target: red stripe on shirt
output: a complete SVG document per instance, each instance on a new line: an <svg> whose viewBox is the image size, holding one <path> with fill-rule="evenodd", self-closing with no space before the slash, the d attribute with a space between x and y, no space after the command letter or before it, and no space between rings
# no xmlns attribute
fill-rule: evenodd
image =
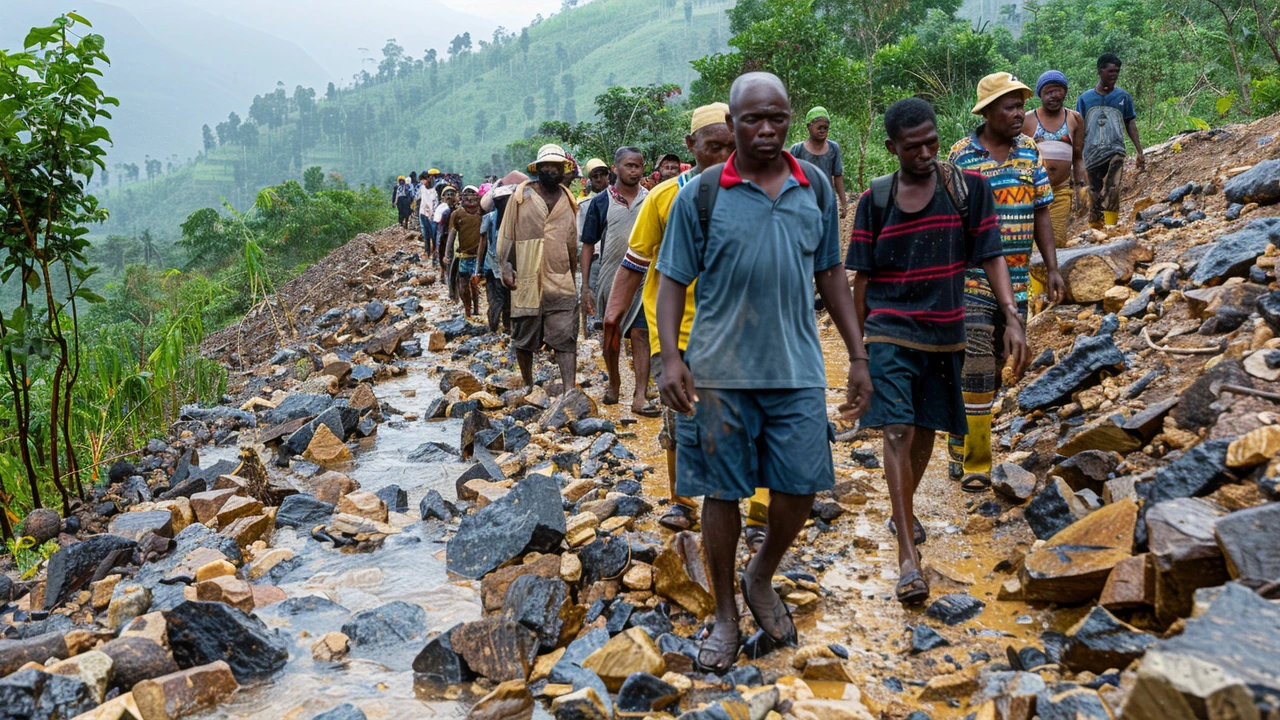
<svg viewBox="0 0 1280 720"><path fill-rule="evenodd" d="M869 315L873 316L882 314L905 317L924 322L953 322L964 318L964 307L948 311L909 311L884 308L872 310Z"/></svg>
<svg viewBox="0 0 1280 720"><path fill-rule="evenodd" d="M873 277L873 281L902 281L928 279L947 277L963 272L965 263L961 261L943 266L933 266L904 271L880 271Z"/></svg>
<svg viewBox="0 0 1280 720"><path fill-rule="evenodd" d="M932 217L924 221L916 221L912 223L905 223L884 228L879 237L884 238L936 230L945 230L960 227L960 222L958 216Z"/></svg>

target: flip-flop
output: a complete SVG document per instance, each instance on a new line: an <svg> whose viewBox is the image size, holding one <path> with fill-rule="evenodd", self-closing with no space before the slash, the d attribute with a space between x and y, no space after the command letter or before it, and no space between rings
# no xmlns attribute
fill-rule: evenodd
<svg viewBox="0 0 1280 720"><path fill-rule="evenodd" d="M914 544L918 546L927 543L927 535L924 528L917 518L913 518L913 536ZM891 516L886 522L886 526L890 533L896 536L897 533L896 524Z"/></svg>
<svg viewBox="0 0 1280 720"><path fill-rule="evenodd" d="M961 489L970 493L981 493L991 488L991 481L988 475L981 473L968 473L960 481Z"/></svg>
<svg viewBox="0 0 1280 720"><path fill-rule="evenodd" d="M767 533L767 527L763 526L747 525L744 530L744 536L748 550L753 554L758 552L764 541Z"/></svg>
<svg viewBox="0 0 1280 720"><path fill-rule="evenodd" d="M901 604L912 604L922 602L928 599L930 591L928 584L918 570L914 570L901 577L896 587L897 598Z"/></svg>
<svg viewBox="0 0 1280 720"><path fill-rule="evenodd" d="M657 521L660 526L673 531L678 532L692 529L694 525L694 520L692 511L687 507L678 503L672 503L666 513L662 516Z"/></svg>
<svg viewBox="0 0 1280 720"><path fill-rule="evenodd" d="M700 671L722 675L735 665L742 645L742 641L740 633L732 645L723 640L713 632L709 632L708 636L702 641L695 663ZM721 659L720 663L709 664L703 661L705 653L710 653L716 658ZM723 659L727 657L727 663Z"/></svg>
<svg viewBox="0 0 1280 720"><path fill-rule="evenodd" d="M784 600L779 597L777 606L772 610L771 625L775 627L780 627L784 618L791 628L780 638L775 637L766 629L766 625L760 621L761 616L752 603L745 578L745 571L739 573L740 586L744 603L752 615L757 625L778 647L789 646L793 647L798 646L798 634L789 608ZM771 585L769 591L774 592ZM778 611L777 607L781 607L782 611Z"/></svg>
<svg viewBox="0 0 1280 720"><path fill-rule="evenodd" d="M637 415L650 418L656 418L661 416L662 412L661 408L651 403L645 404L645 406L638 410L633 408L632 412Z"/></svg>

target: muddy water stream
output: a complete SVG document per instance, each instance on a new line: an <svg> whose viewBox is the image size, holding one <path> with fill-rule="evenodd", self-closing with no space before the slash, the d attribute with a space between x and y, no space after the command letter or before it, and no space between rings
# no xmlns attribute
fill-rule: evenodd
<svg viewBox="0 0 1280 720"><path fill-rule="evenodd" d="M338 630L351 614L398 600L418 605L426 611L429 631L436 632L481 617L479 594L470 584L453 582L446 576L443 541L417 520L416 507L429 488L437 490L450 500L455 496L451 481L461 467L453 463L411 463L406 456L423 442L436 441L457 445L461 421L407 422L388 417L345 472L372 493L394 483L407 492L411 513L392 515L391 524L404 528L402 534L390 536L383 547L370 553L346 554L286 527L276 530L271 545L292 549L298 564L276 583L292 598L318 594L346 609L287 617L266 607L256 613L291 639L289 665L268 682L242 688L231 701L203 718L232 720L304 720L346 701L359 706L371 720L398 718L461 718L466 712L462 704L420 697L409 664L421 643L415 640L403 652L371 658L356 653L343 664L314 661L309 648L325 633ZM374 386L378 398L403 412L421 414L440 393L436 379L428 369L434 365L425 358L410 365L408 374ZM234 458L234 449L212 449L201 456L205 464L223 457ZM415 397L405 397L400 390L414 390Z"/></svg>

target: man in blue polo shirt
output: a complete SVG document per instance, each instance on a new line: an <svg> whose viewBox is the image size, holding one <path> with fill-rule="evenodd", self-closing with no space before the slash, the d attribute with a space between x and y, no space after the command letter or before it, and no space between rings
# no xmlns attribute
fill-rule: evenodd
<svg viewBox="0 0 1280 720"><path fill-rule="evenodd" d="M707 671L724 672L736 661L740 640L733 574L741 521L739 501L763 486L772 491L765 541L740 576L743 599L763 633L777 645L795 644L798 636L786 605L771 587L772 575L809 515L815 493L833 487L834 477L825 391L828 383L811 300L815 284L850 354L845 418L856 418L865 411L872 392L867 357L841 261L838 207L833 193L814 186L827 180L816 167L783 151L793 112L786 89L776 75L748 72L731 86L728 123L738 148L723 166L712 167L680 190L672 206L657 266L660 277L657 316L663 367L662 401L685 416L677 418L677 493L705 497L702 513L703 547L716 608L716 624L701 646L698 662ZM687 289L696 280L696 313L684 358L677 348ZM718 177L715 203L703 200L701 219L698 199Z"/></svg>
<svg viewBox="0 0 1280 720"><path fill-rule="evenodd" d="M1097 61L1098 82L1095 87L1081 94L1077 100L1076 111L1084 117L1085 137L1083 156L1086 167L1091 201L1089 215L1091 227L1099 228L1118 224L1119 218L1119 207L1123 168L1126 158L1125 133L1136 149L1135 169L1139 174L1145 170L1145 158L1136 121L1136 113L1132 98L1128 92L1116 86L1121 69L1121 60L1113 53L1104 53Z"/></svg>

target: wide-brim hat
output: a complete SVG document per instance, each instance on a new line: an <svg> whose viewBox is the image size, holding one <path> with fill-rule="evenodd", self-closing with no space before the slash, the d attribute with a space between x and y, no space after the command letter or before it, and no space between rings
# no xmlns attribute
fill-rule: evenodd
<svg viewBox="0 0 1280 720"><path fill-rule="evenodd" d="M1033 94L1032 90L1009 72L1001 72L988 75L980 80L977 87L977 102L970 112L974 114L980 114L983 109L992 102L1001 97L1012 92L1019 91L1023 94L1024 101L1030 98Z"/></svg>
<svg viewBox="0 0 1280 720"><path fill-rule="evenodd" d="M590 158L586 163L584 167L584 174L589 175L596 169L603 168L607 170L609 166L602 160L598 158Z"/></svg>
<svg viewBox="0 0 1280 720"><path fill-rule="evenodd" d="M571 171L574 167L573 163L568 159L564 150L558 145L552 143L548 143L539 148L535 161L531 162L527 167L528 171L533 173L537 173L537 165L544 163L550 163L557 162L561 163L566 173Z"/></svg>

